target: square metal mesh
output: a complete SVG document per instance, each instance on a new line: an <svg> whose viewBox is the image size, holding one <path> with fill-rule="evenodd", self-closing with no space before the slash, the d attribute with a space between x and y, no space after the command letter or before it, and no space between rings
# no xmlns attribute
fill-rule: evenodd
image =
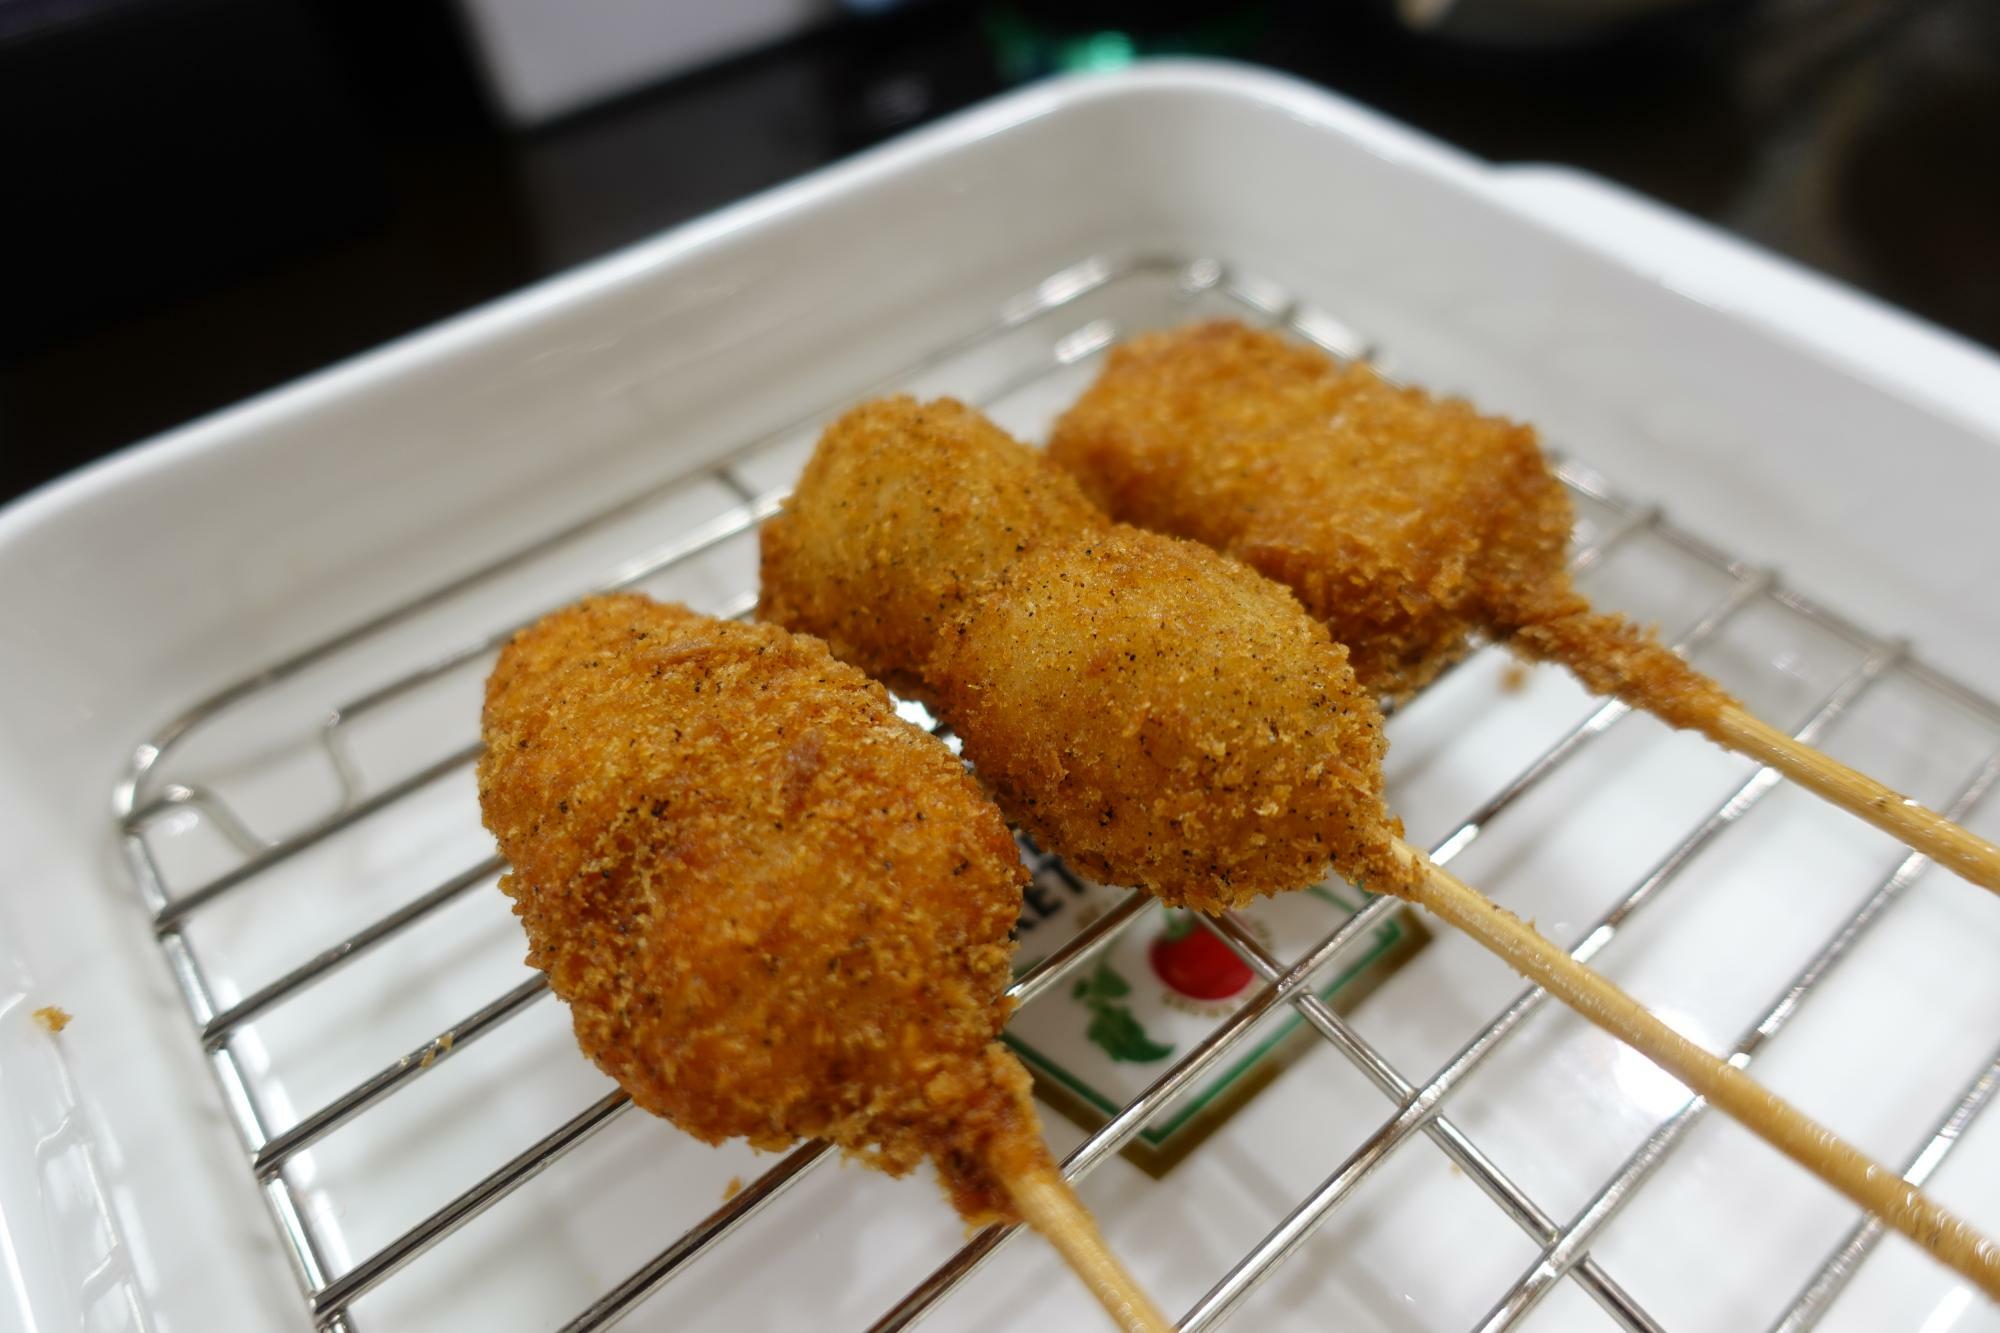
<svg viewBox="0 0 2000 1333"><path fill-rule="evenodd" d="M321 1189L295 1178L304 1156L362 1118L386 1115L468 1049L517 1030L547 992L540 975L506 977L459 1018L408 1049L383 1050L372 1033L338 1033L341 1048L378 1051L361 1073L323 1070L324 1100L297 1111L291 1104L314 1080L268 1078L293 1003L306 994L398 986L410 968L363 977L349 965L399 950L420 969L428 943L417 930L487 888L504 867L473 844L425 835L429 807L467 799L480 682L500 643L535 614L592 590L641 586L723 615L746 615L755 601L754 527L778 506L826 414L816 414L692 475L678 475L246 678L193 707L142 745L118 798L126 856L316 1323L352 1329L355 1303L630 1110L622 1092L600 1094L422 1217L349 1261L333 1251ZM1567 1280L1627 1330L1659 1328L1591 1248L1707 1111L1688 1097L1566 1218L1551 1213L1442 1110L1547 999L1532 987L1511 994L1474 1037L1436 1069L1411 1075L1320 1000L1308 982L1400 907L1379 898L1301 956L1276 956L1232 914L1207 923L1255 972L1260 989L1067 1157L1072 1177L1090 1171L1281 1007L1289 1006L1387 1098L1388 1114L1323 1180L1298 1182L1298 1204L1227 1269L1179 1323L1195 1330L1222 1320L1411 1139L1426 1137L1529 1239L1537 1258L1496 1300L1482 1328L1509 1328ZM1981 739L1946 808L1955 818L1971 813L2000 774L2000 707L1931 671L1899 644L1873 636L1617 494L1581 463L1561 463L1581 516L1573 564L1583 581L1621 556L1644 564L1626 597L1660 592L1662 613L1700 606L1668 629L1682 652L1728 654L1733 635L1760 614L1795 621L1833 667L1819 676L1745 648L1732 683L1756 706L1788 708L1813 687L1795 734L1813 742L1864 696L1895 681L1929 725ZM1104 348L1133 331L1222 314L1282 327L1345 358L1382 355L1334 315L1211 258L1091 258L1045 280L983 327L852 399L884 391L953 392L1030 439L1088 381ZM824 1144L805 1144L781 1159L568 1322L567 1329L605 1328L692 1266L830 1157ZM1600 700L1590 714L1427 836L1440 863L1460 855L1511 809L1559 784L1629 710ZM1576 959L1596 956L1636 913L1668 895L1685 867L1780 786L1772 770L1756 770L1698 819L1593 922L1574 932ZM1735 1043L1733 1061L1750 1064L1927 866L1912 854L1879 881ZM1812 1327L1882 1237L1880 1226L1863 1218L1810 1278L1777 1326ZM1021 977L1013 991L1025 1004L1134 922L1150 904L1133 892ZM2000 1083L1999 1054L1976 1070L1907 1166L1914 1183L1934 1173ZM900 1329L930 1308L1012 1236L997 1228L978 1235L874 1325ZM319 941L304 958L263 925L275 916ZM293 880L306 865L320 891L304 906ZM1039 873L1066 876L1061 863L1026 848ZM291 1040L328 1043L336 1035L305 1029ZM365 829L383 851L348 846Z"/></svg>

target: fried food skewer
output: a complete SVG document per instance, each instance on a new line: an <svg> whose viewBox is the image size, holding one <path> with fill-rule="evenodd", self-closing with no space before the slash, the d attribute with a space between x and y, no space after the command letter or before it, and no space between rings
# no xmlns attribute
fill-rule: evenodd
<svg viewBox="0 0 2000 1333"><path fill-rule="evenodd" d="M1113 517L1216 547L1288 586L1349 650L1364 686L1386 697L1404 698L1465 652L1472 632L1486 632L1524 656L1565 665L1586 685L1756 760L1989 890L2000 892L2000 849L1919 803L1770 727L1642 630L1619 617L1595 612L1570 583L1564 564L1574 514L1531 429L1386 381L1366 365L1339 365L1321 351L1227 321L1143 336L1114 349L1102 374L1052 432L1049 451Z"/></svg>
<svg viewBox="0 0 2000 1333"><path fill-rule="evenodd" d="M1114 1258L1044 1147L1025 1069L998 1042L1025 869L1004 820L943 745L895 715L884 690L810 640L771 626L720 621L632 594L594 598L546 617L510 641L488 681L478 782L483 816L512 866L502 882L529 937L529 960L569 1006L580 1047L640 1105L711 1144L734 1137L771 1151L817 1137L894 1176L931 1159L953 1204L969 1224L1025 1220L1052 1242L1123 1329L1152 1332L1170 1327Z"/></svg>
<svg viewBox="0 0 2000 1333"><path fill-rule="evenodd" d="M1408 846L1383 800L1381 716L1341 647L1285 588L1201 545L1095 519L1078 532L1035 531L1019 544L980 542L974 554L951 550L952 534L1066 509L1075 481L962 406L895 399L865 406L829 428L787 507L764 528L763 614L806 631L823 615L838 615L847 641L886 653L923 635L886 621L900 613L896 585L948 588L948 597L921 603L945 630L926 661L877 659L879 665L919 678L961 739L964 753L1010 818L1088 874L1210 913L1316 881L1328 865L1348 879L1425 905L1594 1023L1677 1075L1749 1129L2000 1299L2000 1250L1834 1135L1651 1015L1628 996ZM822 547L819 533L846 528L854 540ZM943 479L982 475L977 488Z"/></svg>

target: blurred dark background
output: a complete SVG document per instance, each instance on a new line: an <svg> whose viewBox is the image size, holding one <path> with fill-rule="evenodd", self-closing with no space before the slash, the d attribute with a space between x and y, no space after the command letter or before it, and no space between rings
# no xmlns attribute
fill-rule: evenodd
<svg viewBox="0 0 2000 1333"><path fill-rule="evenodd" d="M1253 61L1303 75L1492 160L1568 163L1607 176L1886 297L1969 337L2000 347L2000 4L1993 0L1603 0L1270 0L1252 5L1026 0L756 0L762 33L700 32L683 44L679 74L636 49L610 100L569 107L581 94L507 92L488 71L522 66L524 0L0 0L0 500L126 444L380 343L1053 70L1112 67L1151 52L1197 52ZM482 25L481 4L515 13L513 33Z"/></svg>

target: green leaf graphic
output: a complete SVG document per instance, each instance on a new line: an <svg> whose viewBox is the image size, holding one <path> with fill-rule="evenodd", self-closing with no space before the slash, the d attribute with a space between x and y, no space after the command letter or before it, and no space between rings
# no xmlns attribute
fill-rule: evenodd
<svg viewBox="0 0 2000 1333"><path fill-rule="evenodd" d="M1089 977L1076 983L1072 994L1091 1011L1093 1017L1085 1035L1115 1060L1142 1063L1160 1060L1171 1054L1175 1047L1154 1042L1129 1008L1114 1001L1131 993L1130 983L1106 962L1101 961Z"/></svg>
<svg viewBox="0 0 2000 1333"><path fill-rule="evenodd" d="M1129 983L1106 962L1101 961L1091 978L1091 985L1094 996L1101 999L1114 999L1121 998L1129 994L1131 990Z"/></svg>
<svg viewBox="0 0 2000 1333"><path fill-rule="evenodd" d="M1086 1034L1089 1040L1100 1047L1116 1061L1142 1063L1162 1060L1173 1052L1175 1047L1154 1042L1128 1008L1122 1005L1098 1003L1092 1006L1094 1016Z"/></svg>

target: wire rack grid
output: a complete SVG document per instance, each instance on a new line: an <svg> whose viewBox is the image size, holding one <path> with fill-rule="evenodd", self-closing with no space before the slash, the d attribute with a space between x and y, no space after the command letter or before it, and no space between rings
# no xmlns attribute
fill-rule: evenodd
<svg viewBox="0 0 2000 1333"><path fill-rule="evenodd" d="M463 683L477 684L498 645L532 615L587 591L644 585L735 546L739 557L705 582L707 610L740 617L755 603L740 548L779 503L823 413L748 443L695 476L675 475L254 674L195 705L140 746L116 795L122 848L316 1325L353 1330L357 1302L628 1112L622 1092L600 1095L400 1232L344 1264L302 1171L310 1152L532 1010L547 988L531 974L298 1115L274 1088L256 1025L489 884L504 867L490 854L459 866L258 983L215 984L212 968L254 973L204 951L202 921L223 907L252 904L292 865L333 855L335 885L377 873L365 860L338 861L342 837L463 778L478 744L430 740L471 731ZM1581 1209L1565 1219L1540 1205L1443 1108L1546 1002L1543 991L1522 988L1438 1069L1411 1077L1307 984L1401 907L1379 898L1303 953L1283 957L1233 914L1206 923L1254 971L1259 988L1069 1154L1063 1169L1075 1179L1107 1159L1277 1011L1288 1007L1389 1099L1389 1116L1225 1271L1179 1321L1184 1329L1209 1329L1238 1307L1408 1141L1426 1137L1525 1235L1536 1256L1478 1325L1487 1331L1515 1327L1564 1279L1576 1283L1619 1328L1662 1327L1593 1255L1591 1247L1706 1114L1702 1100L1687 1095ZM983 327L864 392L944 389L996 409L1023 392L1079 385L1110 342L1140 327L1223 313L1290 330L1342 357L1377 357L1377 350L1330 313L1212 258L1095 256L1041 282ZM1675 644L1699 653L1757 607L1800 618L1851 649L1855 659L1795 729L1815 742L1865 695L1893 677L2000 735L2000 706L1668 522L1658 511L1624 500L1584 466L1564 460L1560 470L1584 517L1573 562L1580 577L1642 539L1719 587ZM824 1144L805 1144L783 1157L563 1325L576 1331L611 1326L792 1189L830 1156ZM1674 889L1689 864L1780 785L1768 768L1744 777L1575 940L1572 956L1589 961L1639 912ZM1927 868L1911 854L1890 868L1733 1046L1732 1061L1749 1065ZM1601 740L1630 710L1602 701L1436 838L1432 855L1446 863ZM1137 921L1148 901L1130 893L1020 977L1012 991L1024 1005ZM1776 1321L1786 1331L1812 1327L1881 1239L1880 1227L1861 1219ZM983 1231L879 1318L876 1329L904 1328L932 1308L1012 1238L1009 1228ZM2000 1084L1997 1052L1945 1112L1907 1168L1916 1183L1936 1171ZM291 683L334 670L365 647L398 664L318 713L301 713ZM438 723L415 741L399 722L402 762L390 766L369 752L371 722L400 711ZM1948 811L1970 814L2000 776L2000 749L1993 749L1959 780ZM659 512L697 490L709 496L708 511L677 526ZM233 761L202 760L203 735L235 728ZM1036 875L1068 878L1062 863L1023 843Z"/></svg>

